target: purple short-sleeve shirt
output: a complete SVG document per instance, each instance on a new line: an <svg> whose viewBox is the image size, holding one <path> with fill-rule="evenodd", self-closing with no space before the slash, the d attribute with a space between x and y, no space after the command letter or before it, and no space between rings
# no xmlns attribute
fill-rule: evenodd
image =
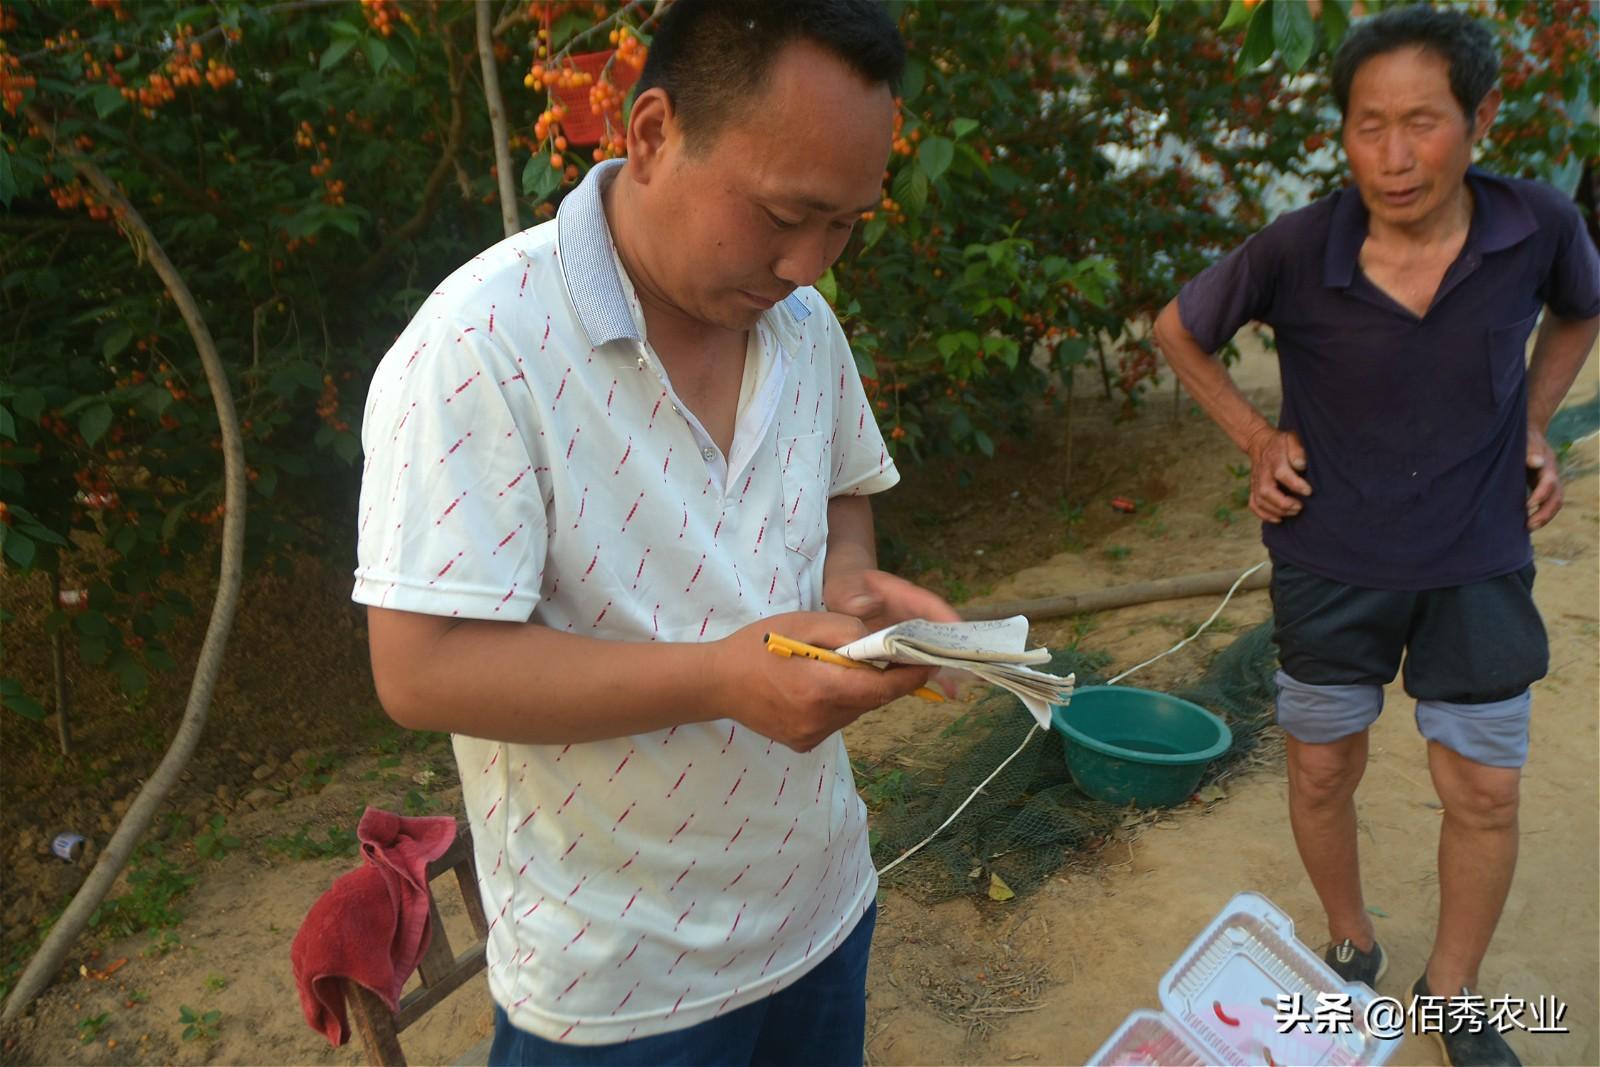
<svg viewBox="0 0 1600 1067"><path fill-rule="evenodd" d="M1350 187L1276 220L1186 285L1179 294L1180 320L1203 348L1214 352L1251 320L1274 329L1284 391L1279 427L1299 434L1308 455L1307 478L1314 490L1298 516L1264 528L1263 541L1274 556L1334 580L1364 587L1415 590L1461 585L1516 571L1533 557L1525 525L1526 343L1544 306L1563 317L1586 318L1600 314L1600 260L1574 205L1548 184L1503 178L1472 168L1467 175L1475 212L1464 246L1422 318L1401 306L1367 279L1357 263L1369 220L1358 191Z"/></svg>

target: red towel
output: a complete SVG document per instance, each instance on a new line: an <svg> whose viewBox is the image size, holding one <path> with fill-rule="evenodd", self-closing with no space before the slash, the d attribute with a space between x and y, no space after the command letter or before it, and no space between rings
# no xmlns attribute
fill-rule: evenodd
<svg viewBox="0 0 1600 1067"><path fill-rule="evenodd" d="M447 816L412 818L368 807L356 831L366 860L363 866L338 878L310 909L291 945L291 960L304 1016L310 1025L337 1047L349 1039L349 1027L341 978L359 982L396 1010L404 985L423 957L431 936L427 864L444 853L456 835L456 820Z"/></svg>

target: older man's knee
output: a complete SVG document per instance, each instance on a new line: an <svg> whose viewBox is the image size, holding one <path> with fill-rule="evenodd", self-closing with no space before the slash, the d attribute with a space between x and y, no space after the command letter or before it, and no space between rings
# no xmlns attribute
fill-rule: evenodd
<svg viewBox="0 0 1600 1067"><path fill-rule="evenodd" d="M1480 831L1501 831L1514 829L1517 825L1520 800L1520 774L1516 770L1478 765L1472 767L1463 757L1453 756L1447 773L1435 773L1435 783L1445 807L1446 817L1470 829Z"/></svg>
<svg viewBox="0 0 1600 1067"><path fill-rule="evenodd" d="M1289 757L1290 790L1299 802L1315 806L1334 806L1348 801L1355 791L1364 773L1366 760L1365 737L1361 735L1326 744L1291 743Z"/></svg>

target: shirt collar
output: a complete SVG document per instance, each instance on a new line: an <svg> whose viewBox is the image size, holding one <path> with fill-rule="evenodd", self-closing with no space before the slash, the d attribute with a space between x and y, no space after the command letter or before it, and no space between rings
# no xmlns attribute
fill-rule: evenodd
<svg viewBox="0 0 1600 1067"><path fill-rule="evenodd" d="M597 348L610 341L624 339L643 342L642 328L633 316L613 248L603 204L602 191L625 160L606 160L594 166L581 184L564 198L557 212L557 241L561 268L569 296L592 345ZM763 315L786 348L794 350L800 342L800 323L812 313L806 301L797 290Z"/></svg>
<svg viewBox="0 0 1600 1067"><path fill-rule="evenodd" d="M1531 210L1510 184L1476 167L1470 167L1465 176L1473 194L1473 216L1464 251L1485 254L1510 248L1536 232L1538 224ZM1324 283L1327 287L1348 288L1353 282L1360 251L1367 235L1369 215L1358 190L1350 185L1336 194L1324 260Z"/></svg>

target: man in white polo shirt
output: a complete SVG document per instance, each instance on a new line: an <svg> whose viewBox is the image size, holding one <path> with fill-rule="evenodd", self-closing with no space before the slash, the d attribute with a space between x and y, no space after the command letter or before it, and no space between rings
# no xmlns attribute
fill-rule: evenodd
<svg viewBox="0 0 1600 1067"><path fill-rule="evenodd" d="M766 653L767 630L830 648L902 617L956 618L939 597L876 569L869 495L897 481L838 321L811 285L840 254L856 220L880 198L904 51L893 22L874 0L678 0L659 24L627 128L628 161L597 165L550 222L500 242L452 274L426 302L375 372L366 412L356 600L368 605L375 681L386 710L402 725L453 733L489 928L488 976L498 1008L493 1063L860 1063L864 1028L864 982L877 882L840 727L927 682L925 669L851 670Z"/></svg>

